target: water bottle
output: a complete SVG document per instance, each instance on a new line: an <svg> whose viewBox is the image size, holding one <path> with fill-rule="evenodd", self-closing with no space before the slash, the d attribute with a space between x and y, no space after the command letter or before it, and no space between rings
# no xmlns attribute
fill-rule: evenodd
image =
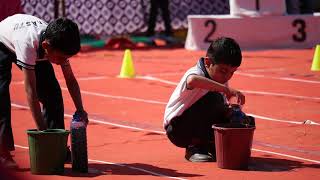
<svg viewBox="0 0 320 180"><path fill-rule="evenodd" d="M72 163L72 170L75 171L85 173L89 172L88 171L88 162L87 147L86 126L86 122L84 122L80 115L76 112L73 116L70 127L71 135L71 143Z"/></svg>
<svg viewBox="0 0 320 180"><path fill-rule="evenodd" d="M241 105L235 104L231 104L230 107L231 105L231 110L232 112L230 121L233 123L242 124L246 118L246 116L244 112L242 110Z"/></svg>

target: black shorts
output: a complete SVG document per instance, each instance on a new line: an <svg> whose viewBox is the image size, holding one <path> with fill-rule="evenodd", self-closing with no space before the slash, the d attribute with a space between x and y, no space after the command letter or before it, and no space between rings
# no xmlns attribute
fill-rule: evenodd
<svg viewBox="0 0 320 180"><path fill-rule="evenodd" d="M201 142L205 142L209 143L214 141L214 133L212 127L213 124L226 123L228 122L227 113L227 107L225 103L223 95L217 92L209 92L201 98L179 116L173 118L167 126L165 127L167 136L172 143L179 147L186 147L192 143L193 139L201 140Z"/></svg>

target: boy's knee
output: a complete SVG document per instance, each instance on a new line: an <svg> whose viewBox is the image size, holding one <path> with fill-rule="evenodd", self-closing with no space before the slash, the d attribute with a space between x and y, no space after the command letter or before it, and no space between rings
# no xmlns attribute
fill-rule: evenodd
<svg viewBox="0 0 320 180"><path fill-rule="evenodd" d="M185 137L184 137L178 133L174 131L174 129L172 125L170 124L168 125L167 125L165 129L166 129L166 134L171 143L172 143L176 146L181 148L185 148L190 144L190 140L189 140Z"/></svg>

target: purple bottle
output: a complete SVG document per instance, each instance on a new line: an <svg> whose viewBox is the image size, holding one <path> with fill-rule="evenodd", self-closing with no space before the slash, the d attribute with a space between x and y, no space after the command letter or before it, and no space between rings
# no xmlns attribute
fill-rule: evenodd
<svg viewBox="0 0 320 180"><path fill-rule="evenodd" d="M87 146L86 125L86 123L81 118L79 114L75 113L71 122L70 128L71 134L71 143L72 163L72 170L75 171L85 173L89 172L88 171L88 163Z"/></svg>
<svg viewBox="0 0 320 180"><path fill-rule="evenodd" d="M236 104L232 104L230 105L231 107L231 120L230 118L231 123L233 123L242 124L245 119L246 119L246 115L245 114L242 110L240 105Z"/></svg>

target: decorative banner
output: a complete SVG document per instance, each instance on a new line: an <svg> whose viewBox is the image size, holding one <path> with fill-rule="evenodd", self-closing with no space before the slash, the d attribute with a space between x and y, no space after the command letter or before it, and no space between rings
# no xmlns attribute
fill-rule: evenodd
<svg viewBox="0 0 320 180"><path fill-rule="evenodd" d="M52 21L54 18L54 0L21 0L21 4L23 8L23 12L24 12L27 14L33 15L38 17L48 22Z"/></svg>
<svg viewBox="0 0 320 180"><path fill-rule="evenodd" d="M150 6L150 0L65 0L65 10L66 16L78 23L81 34L87 34L103 36L112 35L121 35L144 32L146 31ZM170 0L169 8L171 15L171 22L173 29L187 28L187 16L194 14L229 14L229 0ZM37 16L48 22L54 19L54 0L21 0L22 5L25 13ZM158 22L155 30L163 30L164 27L160 11L158 18Z"/></svg>

